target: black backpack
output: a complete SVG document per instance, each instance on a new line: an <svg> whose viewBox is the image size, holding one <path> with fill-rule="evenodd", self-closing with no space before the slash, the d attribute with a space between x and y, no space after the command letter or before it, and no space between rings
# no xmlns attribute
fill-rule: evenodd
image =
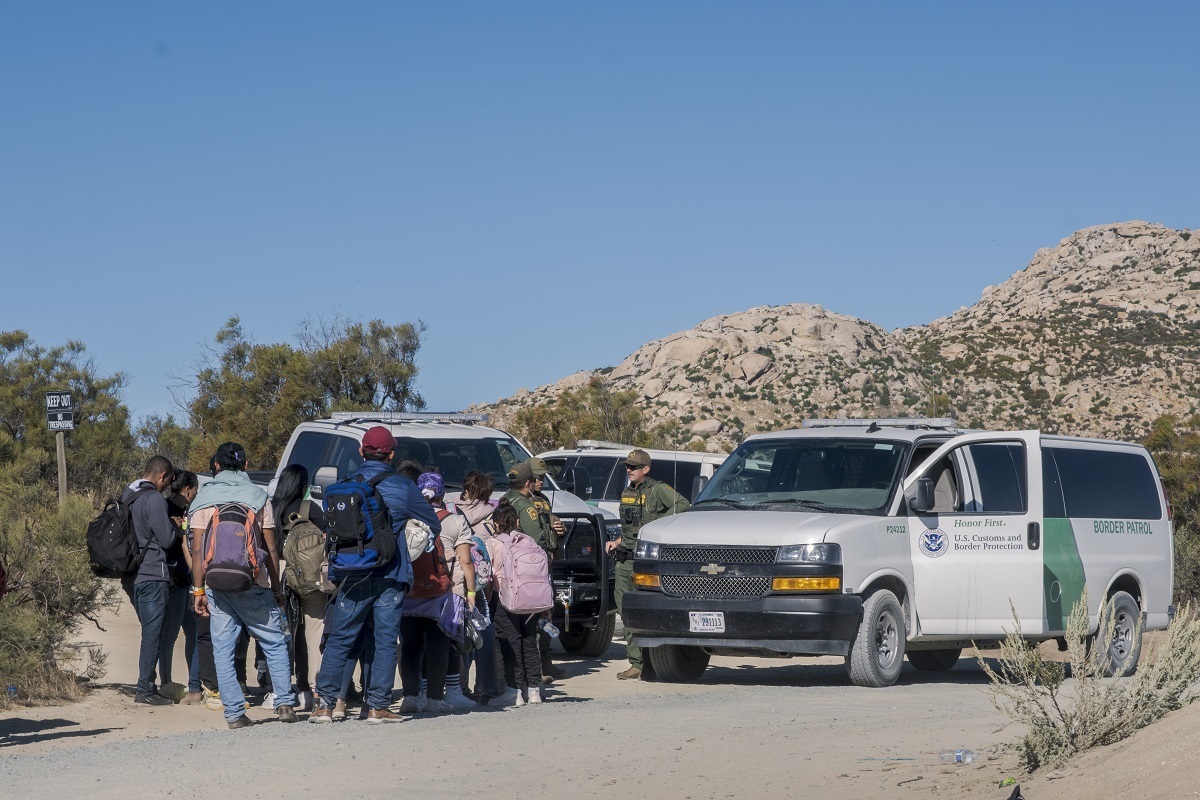
<svg viewBox="0 0 1200 800"><path fill-rule="evenodd" d="M86 536L90 567L95 576L106 578L120 578L137 571L149 546L149 538L145 547L139 546L131 516L131 505L145 493L157 491L151 486L136 491L127 502L109 498L100 514L89 523Z"/></svg>
<svg viewBox="0 0 1200 800"><path fill-rule="evenodd" d="M386 566L397 553L397 539L392 526L389 509L377 493L376 486L385 479L396 474L389 470L380 473L368 480L360 473L329 486L325 491L324 500L328 547L330 580L336 581L351 576L361 576L377 568Z"/></svg>

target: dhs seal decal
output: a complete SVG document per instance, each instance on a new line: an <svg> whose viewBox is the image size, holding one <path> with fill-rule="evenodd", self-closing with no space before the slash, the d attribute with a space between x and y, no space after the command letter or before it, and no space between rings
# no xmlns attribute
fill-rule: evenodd
<svg viewBox="0 0 1200 800"><path fill-rule="evenodd" d="M939 529L926 530L920 534L919 547L922 553L927 557L936 558L945 554L949 548L949 538L944 532Z"/></svg>

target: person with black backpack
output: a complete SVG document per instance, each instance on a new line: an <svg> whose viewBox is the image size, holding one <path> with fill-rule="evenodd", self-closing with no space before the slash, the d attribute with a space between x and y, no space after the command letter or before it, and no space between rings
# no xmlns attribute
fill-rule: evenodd
<svg viewBox="0 0 1200 800"><path fill-rule="evenodd" d="M329 631L318 676L318 702L308 721L315 723L331 722L345 667L361 631L371 622L374 631L366 643L371 664L369 684L366 688L369 725L401 720L390 708L396 673L397 649L404 596L413 583L413 569L406 546L396 546L404 540L404 528L410 518L422 521L436 534L442 529L434 509L424 501L412 480L395 474L389 465L397 444L389 428L377 425L364 433L359 452L364 460L358 470L325 490L324 498L329 546L329 578L337 587L326 624Z"/></svg>
<svg viewBox="0 0 1200 800"><path fill-rule="evenodd" d="M141 627L138 678L134 703L159 706L172 704L172 700L159 694L155 685L155 671L159 658L164 631L173 572L168 563L168 551L179 541L180 531L171 521L166 498L162 493L174 478L174 467L168 459L156 454L147 463L143 476L125 488L119 502L128 508L140 558L135 571L122 576L122 586L133 604Z"/></svg>

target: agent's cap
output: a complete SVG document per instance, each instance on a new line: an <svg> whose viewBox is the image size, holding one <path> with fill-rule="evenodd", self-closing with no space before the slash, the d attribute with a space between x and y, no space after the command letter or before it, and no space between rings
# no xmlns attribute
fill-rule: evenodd
<svg viewBox="0 0 1200 800"><path fill-rule="evenodd" d="M547 474L548 470L545 460L539 457L532 457L525 462L530 468L534 476L537 477L543 476Z"/></svg>
<svg viewBox="0 0 1200 800"><path fill-rule="evenodd" d="M651 459L649 455L646 451L640 449L636 449L631 451L624 461L625 466L644 467L649 467L651 464Z"/></svg>
<svg viewBox="0 0 1200 800"><path fill-rule="evenodd" d="M528 462L522 462L515 465L507 474L510 484L514 486L519 486L532 479L534 474Z"/></svg>

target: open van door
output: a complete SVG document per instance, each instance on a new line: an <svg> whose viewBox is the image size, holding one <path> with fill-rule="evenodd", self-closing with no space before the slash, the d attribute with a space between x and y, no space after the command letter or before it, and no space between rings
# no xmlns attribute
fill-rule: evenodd
<svg viewBox="0 0 1200 800"><path fill-rule="evenodd" d="M1024 634L1045 633L1042 540L1043 513L1040 435L1037 431L1016 432L964 434L941 446L904 480L903 494L907 512L914 581L914 607L920 634L954 634L976 637L998 637L1013 629L1014 608Z"/></svg>

